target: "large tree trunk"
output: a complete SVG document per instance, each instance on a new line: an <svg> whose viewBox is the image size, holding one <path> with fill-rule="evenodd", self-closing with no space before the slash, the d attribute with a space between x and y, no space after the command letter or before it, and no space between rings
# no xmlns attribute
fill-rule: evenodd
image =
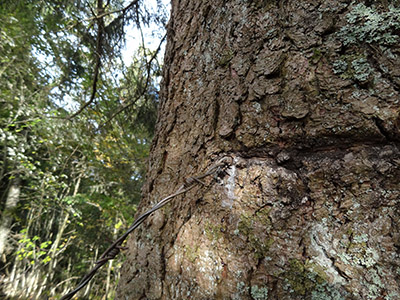
<svg viewBox="0 0 400 300"><path fill-rule="evenodd" d="M400 62L397 44L381 48L372 41L352 45L346 39L357 25L348 23L346 16L356 8L350 1L268 1L174 0L172 8L157 130L150 158L148 176L139 213L173 192L182 184L183 178L201 173L217 158L228 154L234 157L234 163L220 179L209 179L206 186L196 188L174 200L168 207L153 214L129 240L128 259L123 268L118 291L119 299L400 299L400 195L399 114ZM377 7L376 13L384 13L389 8Z"/></svg>

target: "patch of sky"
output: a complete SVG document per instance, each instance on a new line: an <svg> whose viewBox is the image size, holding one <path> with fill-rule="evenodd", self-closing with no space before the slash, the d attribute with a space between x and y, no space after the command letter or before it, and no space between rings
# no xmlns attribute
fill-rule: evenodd
<svg viewBox="0 0 400 300"><path fill-rule="evenodd" d="M132 24L127 28L126 33L126 43L122 53L122 58L125 64L128 65L132 62L134 53L142 44L151 50L156 50L158 47L166 31L166 28L161 27L153 22L151 22L147 25L143 25L141 29L137 28L136 24ZM160 13L159 9L160 5L164 6L167 20L169 18L170 6L170 0L149 0L145 2L145 9L152 15L156 15ZM160 53L162 57L165 49L165 42L162 46ZM127 1L126 0L127 4L132 1Z"/></svg>
<svg viewBox="0 0 400 300"><path fill-rule="evenodd" d="M146 24L142 25L140 29L134 24L130 24L125 28L126 36L125 44L122 50L122 60L125 65L129 66L132 62L135 54L139 48L143 45L147 48L153 51L157 49L166 31L164 27L153 21ZM57 66L53 62L53 58L49 56L50 49L40 49L33 47L32 52L44 68L41 74L48 79L49 83L53 82L57 77L59 70ZM78 92L72 90L67 93L56 86L52 90L55 104L70 112L73 112L79 109L80 104L76 101ZM170 9L170 0L148 0L144 2L144 10L153 16L157 16L163 14L164 19L168 20ZM71 43L77 43L73 36L68 36L61 32L57 34L57 38L61 38L67 40ZM162 60L165 49L165 43L163 43L160 52L160 60ZM117 72L114 77L118 80L123 75ZM73 83L77 86L81 85L80 79ZM127 0L124 5L128 5L132 0ZM157 80L159 84L161 78ZM79 99L81 100L85 102L85 99Z"/></svg>

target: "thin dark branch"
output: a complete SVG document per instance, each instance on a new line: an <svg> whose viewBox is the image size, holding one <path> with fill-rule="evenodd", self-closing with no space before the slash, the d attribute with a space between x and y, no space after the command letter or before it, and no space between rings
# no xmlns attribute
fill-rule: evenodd
<svg viewBox="0 0 400 300"><path fill-rule="evenodd" d="M91 95L90 100L85 103L79 110L68 117L69 120L80 114L80 113L94 101L97 90L97 84L99 76L101 65L101 59L103 50L102 48L103 44L104 26L104 22L103 18L96 18L98 27L97 32L97 37L95 55L95 67L93 76L92 91ZM97 13L102 14L104 10L103 5L103 0L98 0L97 5Z"/></svg>
<svg viewBox="0 0 400 300"><path fill-rule="evenodd" d="M96 60L92 86L92 92L89 101L83 104L79 110L71 115L66 119L70 120L78 115L91 104L94 102L97 90L97 84L101 67L102 47L103 43L104 27L104 17L111 14L118 13L122 12L122 15L125 15L128 10L134 6L138 4L139 0L134 0L128 5L122 9L109 12L104 12L103 0L98 0L97 10L97 14L93 12L93 17L86 20L96 20L98 25L97 37L96 48Z"/></svg>
<svg viewBox="0 0 400 300"><path fill-rule="evenodd" d="M112 11L108 12L105 12L99 15L96 15L92 17L85 20L86 21L88 21L96 19L102 18L109 15L122 12L124 14L135 5L138 4L139 0L134 0L136 1L133 1L128 5L122 9Z"/></svg>
<svg viewBox="0 0 400 300"><path fill-rule="evenodd" d="M98 130L102 128L106 125L112 120L119 114L128 108L133 105L143 96L144 96L147 91L150 81L151 65L154 60L157 56L166 37L166 33L161 40L157 48L150 59L147 63L146 70L147 75L145 87L142 89L137 97L129 103L125 105L123 105L116 111L103 123L98 127Z"/></svg>

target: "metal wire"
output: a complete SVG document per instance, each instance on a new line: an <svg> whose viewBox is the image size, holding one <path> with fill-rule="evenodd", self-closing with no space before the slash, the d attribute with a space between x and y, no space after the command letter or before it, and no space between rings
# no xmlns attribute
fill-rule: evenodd
<svg viewBox="0 0 400 300"><path fill-rule="evenodd" d="M119 254L121 249L123 249L122 244L131 232L137 228L147 217L170 202L173 198L190 190L195 186L199 184L205 185L201 179L202 179L213 174L220 172L233 163L233 158L229 156L226 156L219 160L203 174L184 179L184 183L172 194L164 198L150 209L135 219L135 220L125 233L112 243L106 251L100 256L99 260L95 262L95 266L91 269L87 275L83 277L81 281L75 289L63 296L60 300L69 300L79 291L89 283L99 269L110 260L114 259Z"/></svg>

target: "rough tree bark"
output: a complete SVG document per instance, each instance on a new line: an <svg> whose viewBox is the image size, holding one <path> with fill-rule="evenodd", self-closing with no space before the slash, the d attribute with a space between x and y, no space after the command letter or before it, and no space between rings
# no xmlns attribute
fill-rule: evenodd
<svg viewBox="0 0 400 300"><path fill-rule="evenodd" d="M400 196L399 111L400 70L399 45L389 46L390 55L372 42L345 42L346 34L351 35L348 15L357 7L353 1L313 1L173 0L157 129L149 161L149 169L139 213L176 190L186 177L202 173L218 157L229 154L235 159L234 164L220 178L208 179L206 186L195 188L152 216L130 239L128 258L123 268L118 290L118 299L400 299ZM381 6L375 8L378 14L388 10L383 0Z"/></svg>

